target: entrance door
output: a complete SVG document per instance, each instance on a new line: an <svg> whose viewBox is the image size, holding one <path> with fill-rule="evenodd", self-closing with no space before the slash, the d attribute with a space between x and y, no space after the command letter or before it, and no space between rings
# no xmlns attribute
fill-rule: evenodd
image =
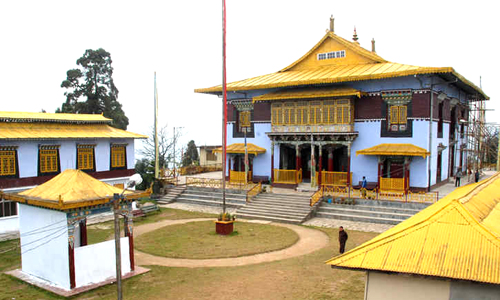
<svg viewBox="0 0 500 300"><path fill-rule="evenodd" d="M301 167L303 171L302 172L302 178L310 180L311 176L311 170L310 172L311 166L311 161L310 163L311 155L311 148L309 147L305 147L301 149Z"/></svg>
<svg viewBox="0 0 500 300"><path fill-rule="evenodd" d="M437 166L436 179L436 183L439 183L441 180L441 176L442 158L442 152L438 152L437 161Z"/></svg>

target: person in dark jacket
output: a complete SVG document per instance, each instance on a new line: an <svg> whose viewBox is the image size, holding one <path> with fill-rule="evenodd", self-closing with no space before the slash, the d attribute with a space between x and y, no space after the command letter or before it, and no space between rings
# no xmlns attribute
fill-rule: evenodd
<svg viewBox="0 0 500 300"><path fill-rule="evenodd" d="M339 229L339 237L340 251L339 249L340 254L343 254L345 250L345 245L348 238L348 234L344 230L342 226L340 226Z"/></svg>
<svg viewBox="0 0 500 300"><path fill-rule="evenodd" d="M477 183L479 181L480 175L479 170L476 170L475 175L475 182Z"/></svg>

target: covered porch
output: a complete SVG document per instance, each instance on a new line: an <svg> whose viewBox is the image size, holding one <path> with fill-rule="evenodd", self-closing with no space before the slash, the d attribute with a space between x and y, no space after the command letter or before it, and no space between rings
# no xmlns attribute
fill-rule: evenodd
<svg viewBox="0 0 500 300"><path fill-rule="evenodd" d="M262 179L254 178L253 169L253 161L256 156L260 154L264 154L266 151L266 149L255 145L256 144L248 143L246 145L248 161L247 160L248 168L248 173L245 179L245 143L234 143L226 147L227 161L227 167L226 180L234 184L244 184L248 182L254 182L262 181ZM222 153L222 148L217 148L213 152Z"/></svg>
<svg viewBox="0 0 500 300"><path fill-rule="evenodd" d="M352 141L358 134L326 133L300 134L296 133L288 135L281 133L268 133L272 141L272 152L271 159L272 175L271 181L273 185L294 187L303 182L310 183L312 187L323 186L349 186L352 182L352 174L350 171L350 149ZM278 151L278 155L274 155L275 147Z"/></svg>
<svg viewBox="0 0 500 300"><path fill-rule="evenodd" d="M426 149L410 144L394 144L384 143L372 147L357 151L356 150L356 155L371 155L378 156L377 174L377 186L380 192L396 192L408 194L410 187L410 162L415 157L421 157L425 159L429 154Z"/></svg>

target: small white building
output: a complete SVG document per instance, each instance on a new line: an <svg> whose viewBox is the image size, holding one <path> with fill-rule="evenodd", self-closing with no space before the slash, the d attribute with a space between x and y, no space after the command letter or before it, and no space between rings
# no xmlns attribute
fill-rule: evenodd
<svg viewBox="0 0 500 300"><path fill-rule="evenodd" d="M70 114L15 112L0 112L0 190L6 193L17 192L32 188L47 181L67 169L79 169L100 180L110 184L123 187L123 185L134 172L135 163L134 146L134 140L148 137L111 127L112 120L101 115L83 114ZM18 208L17 203L0 199L0 233L13 232L18 231Z"/></svg>
<svg viewBox="0 0 500 300"><path fill-rule="evenodd" d="M79 170L68 169L49 181L32 189L18 193L4 194L5 198L19 203L19 224L22 265L22 269L9 272L9 274L58 294L67 296L114 281L116 277L115 245L114 240L88 245L86 223L87 218L93 215L113 211L111 202L114 194L120 194L123 189L102 182ZM140 192L126 191L125 195L126 199L120 202L120 212L124 219L125 237L120 238L122 271L122 276L129 276L148 271L144 269L136 270L134 260L131 203L133 199L148 196L148 192Z"/></svg>

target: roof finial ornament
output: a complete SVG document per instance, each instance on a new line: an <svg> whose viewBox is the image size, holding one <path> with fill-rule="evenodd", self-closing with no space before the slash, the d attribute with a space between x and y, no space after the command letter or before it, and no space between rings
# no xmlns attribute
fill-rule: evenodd
<svg viewBox="0 0 500 300"><path fill-rule="evenodd" d="M359 45L357 33L356 31L356 27L354 27L353 41Z"/></svg>
<svg viewBox="0 0 500 300"><path fill-rule="evenodd" d="M330 32L334 32L334 20L333 15L331 15L330 20Z"/></svg>
<svg viewBox="0 0 500 300"><path fill-rule="evenodd" d="M375 40L373 37L371 43L372 41L372 52L376 53L374 52L376 52L375 49Z"/></svg>

